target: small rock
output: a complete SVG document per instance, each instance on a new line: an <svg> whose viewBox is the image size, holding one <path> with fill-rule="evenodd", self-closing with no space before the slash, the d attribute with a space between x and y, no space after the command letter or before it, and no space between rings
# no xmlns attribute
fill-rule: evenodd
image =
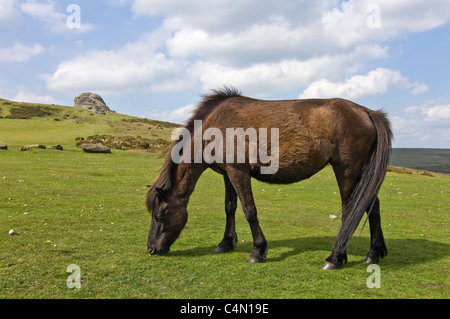
<svg viewBox="0 0 450 319"><path fill-rule="evenodd" d="M17 233L12 229L10 230L9 230L8 234L11 235L16 235Z"/></svg>
<svg viewBox="0 0 450 319"><path fill-rule="evenodd" d="M90 153L111 153L111 149L110 148L99 143L95 144L87 143L83 143L85 144L81 144L80 147L81 149L82 147L83 151Z"/></svg>
<svg viewBox="0 0 450 319"><path fill-rule="evenodd" d="M32 145L26 145L22 147L21 151L25 151L35 148L46 149L46 146L41 144L34 144Z"/></svg>
<svg viewBox="0 0 450 319"><path fill-rule="evenodd" d="M334 220L336 220L338 217L335 215L330 214L329 217Z"/></svg>
<svg viewBox="0 0 450 319"><path fill-rule="evenodd" d="M0 150L8 150L8 148L7 144L3 143L4 142L0 142Z"/></svg>
<svg viewBox="0 0 450 319"><path fill-rule="evenodd" d="M48 148L52 149L61 150L62 152L63 148L60 144L56 144L58 145L53 145Z"/></svg>

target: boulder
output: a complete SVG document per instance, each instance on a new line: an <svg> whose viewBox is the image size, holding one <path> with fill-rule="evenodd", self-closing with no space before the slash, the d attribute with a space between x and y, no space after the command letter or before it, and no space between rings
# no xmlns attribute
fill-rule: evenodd
<svg viewBox="0 0 450 319"><path fill-rule="evenodd" d="M6 144L2 142L0 142L0 150L7 150L8 148L7 144Z"/></svg>
<svg viewBox="0 0 450 319"><path fill-rule="evenodd" d="M63 148L62 146L58 144L59 145L53 145L48 148L52 149L61 150L62 152Z"/></svg>
<svg viewBox="0 0 450 319"><path fill-rule="evenodd" d="M83 151L90 153L111 153L111 149L110 148L99 143L94 144L88 143L84 143L79 146L83 149Z"/></svg>
<svg viewBox="0 0 450 319"><path fill-rule="evenodd" d="M86 92L81 94L74 98L74 106L89 110L89 111L100 114L104 114L108 112L113 112L106 104L102 98L97 94L89 92Z"/></svg>
<svg viewBox="0 0 450 319"><path fill-rule="evenodd" d="M46 146L41 144L34 144L32 145L26 145L22 147L21 151L25 151L35 148L46 149Z"/></svg>

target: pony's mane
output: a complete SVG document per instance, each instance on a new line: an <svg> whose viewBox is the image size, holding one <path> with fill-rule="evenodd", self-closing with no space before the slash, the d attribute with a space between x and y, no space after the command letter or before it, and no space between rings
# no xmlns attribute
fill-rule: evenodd
<svg viewBox="0 0 450 319"><path fill-rule="evenodd" d="M191 117L186 122L185 127L192 135L194 130L194 120L203 120L222 102L229 98L241 96L240 91L232 87L225 86L221 89L213 89L210 94L202 95L202 100L193 112ZM158 196L157 188L166 191L170 190L172 185L172 179L175 174L178 165L172 161L171 154L171 148L179 141L175 140L170 147L160 172L156 180L150 188L147 197L147 208L152 211L156 204Z"/></svg>

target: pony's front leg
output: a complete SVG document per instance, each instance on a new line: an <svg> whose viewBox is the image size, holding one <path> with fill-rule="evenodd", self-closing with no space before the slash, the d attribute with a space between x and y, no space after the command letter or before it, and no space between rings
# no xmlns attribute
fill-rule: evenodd
<svg viewBox="0 0 450 319"><path fill-rule="evenodd" d="M227 252L232 250L236 247L237 243L237 235L235 229L235 213L237 206L237 194L228 177L224 175L225 189L225 201L226 221L226 225L223 239L218 245L215 251L216 253L220 253Z"/></svg>
<svg viewBox="0 0 450 319"><path fill-rule="evenodd" d="M241 167L227 166L227 171L230 181L239 197L245 216L250 226L252 234L254 247L250 256L248 262L252 264L260 262L267 256L268 244L260 227L257 216L257 212L252 192L251 183L251 177L248 169Z"/></svg>

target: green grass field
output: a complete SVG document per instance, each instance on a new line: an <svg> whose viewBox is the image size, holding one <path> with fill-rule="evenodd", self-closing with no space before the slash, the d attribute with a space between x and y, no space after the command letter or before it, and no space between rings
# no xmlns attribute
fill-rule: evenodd
<svg viewBox="0 0 450 319"><path fill-rule="evenodd" d="M274 298L449 298L450 242L449 236L450 178L389 172L380 193L383 230L390 255L379 263L381 274L381 288L368 289L367 284L367 264L360 262L369 249L369 227L358 229L348 247L349 263L336 271L324 271L319 268L330 253L341 222L330 218L330 214L339 215L340 201L332 169L328 167L308 180L290 185L268 185L254 181L253 188L261 226L269 243L268 257L263 263L252 265L246 263L252 248L251 232L241 209L237 210L237 230L239 241L235 252L214 255L214 249L221 239L225 225L223 177L209 170L201 177L188 206L189 222L167 256L150 256L145 249L150 219L145 207L146 185L153 183L163 159L160 153L113 150L111 154L87 154L75 146L75 137L93 134L132 134L168 138L171 128L146 128L146 123L121 121L124 115L110 114L103 117L86 113L77 119L87 124L75 122L72 116L81 110L60 107L63 113L29 119L0 119L0 141L8 144L9 150L0 152L0 298ZM69 289L67 266L77 264L81 271L81 289ZM20 153L20 147L30 143L63 144L65 151L37 149ZM6 107L0 103L3 116L8 114ZM17 235L8 235L9 229L14 229ZM71 113L67 119L60 115Z"/></svg>

